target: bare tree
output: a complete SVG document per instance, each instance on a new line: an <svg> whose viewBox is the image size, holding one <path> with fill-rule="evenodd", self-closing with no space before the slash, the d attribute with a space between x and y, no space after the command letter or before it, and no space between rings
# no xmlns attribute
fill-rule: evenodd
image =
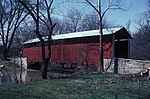
<svg viewBox="0 0 150 99"><path fill-rule="evenodd" d="M54 30L56 34L60 34L72 32L84 31L89 30L99 29L99 22L97 20L99 19L97 15L95 14L97 13L92 13L94 12L87 14L85 13L76 9L72 9L70 10L69 8L67 15L61 16L63 17L62 20L56 20L58 24L56 26L54 29ZM106 28L115 26L115 25L111 23L105 18L104 17L103 23L103 27Z"/></svg>
<svg viewBox="0 0 150 99"><path fill-rule="evenodd" d="M99 29L99 21L96 21L100 19L99 18L95 12L93 12L89 14L85 14L85 15L81 21L80 24L81 22L80 26L80 30L82 31L85 30L83 31L88 30L92 30ZM103 28L107 28L115 26L116 25L111 23L106 19L108 18L103 18L103 22L102 25L103 23Z"/></svg>
<svg viewBox="0 0 150 99"><path fill-rule="evenodd" d="M121 8L120 4L121 0L106 0L109 1L105 4L107 4L105 8L104 7L102 4L102 0L98 0L97 4L94 4L92 0L85 0L87 4L89 4L97 13L99 18L98 23L99 21L100 39L99 41L100 45L100 65L101 63L100 67L100 71L103 72L104 72L103 57L103 23L102 25L103 21L105 15L108 11L109 10L115 9L113 10L119 9L123 10L125 9Z"/></svg>
<svg viewBox="0 0 150 99"><path fill-rule="evenodd" d="M134 39L133 38L131 45L132 43L131 49L132 53L130 54L132 54L132 58L141 59L143 59L150 60L150 10L148 11L143 13L140 17L136 22L138 26L137 29L138 29L136 33L132 35L134 36L133 37Z"/></svg>
<svg viewBox="0 0 150 99"><path fill-rule="evenodd" d="M21 5L20 4L15 1L17 0L1 0L0 5L0 36L2 40L3 52L3 60L6 60L8 56L8 52L10 51L10 47L11 47L13 39L14 39L14 36L18 27L19 27L22 21L27 17L28 13L25 14L23 9Z"/></svg>
<svg viewBox="0 0 150 99"><path fill-rule="evenodd" d="M82 13L76 9L72 9L74 10L70 10L70 11L67 16L69 17L67 18L69 18L67 23L70 29L71 29L70 32L75 32L79 31L80 23L82 19Z"/></svg>
<svg viewBox="0 0 150 99"><path fill-rule="evenodd" d="M26 25L26 22L22 22L25 24L21 27L21 25L17 30L14 37L12 45L9 52L9 55L13 57L18 56L20 56L20 54L23 49L23 44L22 46L23 42L24 42L31 39L36 38L36 34L34 33L33 29L35 26L31 21L29 25L28 22Z"/></svg>
<svg viewBox="0 0 150 99"><path fill-rule="evenodd" d="M95 61L94 57L96 56L90 56L90 53L94 52L92 51L99 53L99 50L98 50L92 47L95 46L99 46L97 44L93 45L94 44L89 44L84 48L79 50L81 51L79 51L80 57L83 57L80 59L84 59L82 60L84 64L83 66L85 69L87 74L88 73L92 71L95 71L96 69L95 65L93 68L92 64L94 64L94 59ZM89 65L89 63L88 59L89 60L91 61ZM84 66L85 64L85 68Z"/></svg>
<svg viewBox="0 0 150 99"><path fill-rule="evenodd" d="M27 2L23 0L18 0L18 2L24 6L24 7L29 13L33 19L35 23L36 27L35 32L40 41L42 50L42 77L43 79L47 79L47 70L49 62L51 55L51 38L53 31L54 28L56 24L55 23L53 24L52 20L51 15L53 11L52 5L54 0L36 0L36 1L35 5L33 5L29 2ZM47 39L48 43L47 45L48 49L48 53L46 56L46 51L45 38L43 38L42 31L40 31L40 24L45 24L45 27L46 25L48 31L47 34L48 38Z"/></svg>
<svg viewBox="0 0 150 99"><path fill-rule="evenodd" d="M83 15L79 10L75 9L71 8L73 9L68 9L67 12L68 12L66 16L65 14L63 17L63 20L61 22L62 31L63 33L76 32L80 31L80 25L82 18Z"/></svg>
<svg viewBox="0 0 150 99"><path fill-rule="evenodd" d="M128 32L130 32L130 28L132 21L131 22L130 18L126 24L126 28Z"/></svg>
<svg viewBox="0 0 150 99"><path fill-rule="evenodd" d="M99 24L97 20L98 20L98 15L97 17L96 13L92 13L90 14L86 14L81 23L81 30L90 30L99 29Z"/></svg>
<svg viewBox="0 0 150 99"><path fill-rule="evenodd" d="M62 20L57 19L56 18L55 23L57 23L54 29L54 35L57 34L61 34L65 33L64 28L64 22L60 21Z"/></svg>

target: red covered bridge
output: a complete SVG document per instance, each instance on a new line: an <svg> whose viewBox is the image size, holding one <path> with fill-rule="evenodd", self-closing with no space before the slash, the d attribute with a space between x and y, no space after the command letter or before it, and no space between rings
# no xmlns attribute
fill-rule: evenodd
<svg viewBox="0 0 150 99"><path fill-rule="evenodd" d="M79 64L91 64L96 66L97 67L98 67L100 63L99 58L100 45L99 44L99 30L90 30L92 31L87 31L81 32L71 33L56 35L52 36L52 43L51 50L52 52L50 62L54 62L70 64L74 63ZM111 58L115 57L128 58L130 53L130 42L131 36L124 27L120 28L116 28L104 29L104 33L103 37L104 41L103 45L104 47L104 58ZM39 39L36 38L23 43L24 45L23 56L28 58L28 63L35 62L41 62L42 60L41 48L40 46Z"/></svg>

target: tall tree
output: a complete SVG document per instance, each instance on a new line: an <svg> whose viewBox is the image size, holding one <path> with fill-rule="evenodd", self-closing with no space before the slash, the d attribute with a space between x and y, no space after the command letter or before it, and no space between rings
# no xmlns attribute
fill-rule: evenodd
<svg viewBox="0 0 150 99"><path fill-rule="evenodd" d="M16 56L14 57L18 56L16 57L20 56L21 52L23 49L23 44L22 46L23 42L24 42L28 40L30 40L34 38L36 38L36 34L34 33L33 28L36 26L34 24L30 22L32 24L27 24L29 23L22 25L24 26L20 26L17 30L14 37L12 45L10 49L9 54L12 58L13 57ZM26 23L25 21L24 23Z"/></svg>
<svg viewBox="0 0 150 99"><path fill-rule="evenodd" d="M81 21L80 24L81 22L80 26L80 30L83 31L88 30L92 30L99 29L99 21L96 21L100 19L99 18L95 12L93 14L93 12L89 14L85 14L85 15ZM116 26L116 25L111 23L106 19L108 18L103 18L103 24L102 22L103 28L107 28Z"/></svg>
<svg viewBox="0 0 150 99"><path fill-rule="evenodd" d="M23 9L21 5L20 4L15 1L17 0L1 0L0 3L0 36L2 40L2 44L3 48L2 53L3 51L3 56L2 54L3 58L1 59L6 60L8 56L8 52L10 51L10 48L12 44L13 39L17 29L23 20L27 17L28 13L25 14Z"/></svg>
<svg viewBox="0 0 150 99"><path fill-rule="evenodd" d="M150 10L149 10L145 12L144 12L136 22L138 26L137 29L137 30L133 36L134 40L133 38L131 45L132 43L131 50L132 51L131 56L132 58L141 59L150 60Z"/></svg>
<svg viewBox="0 0 150 99"><path fill-rule="evenodd" d="M76 32L90 30L99 29L99 22L97 20L99 19L95 12L93 13L94 12L87 14L85 13L76 9L68 9L67 13L68 11L67 15L63 15L62 18L62 20L56 20L57 22L57 24L55 28L54 29L55 32L54 33L58 34L67 33ZM115 26L117 26L111 23L105 18L103 20L103 27L106 28Z"/></svg>
<svg viewBox="0 0 150 99"><path fill-rule="evenodd" d="M66 15L64 15L62 16L62 20L61 20L58 22L60 23L55 26L59 29L56 29L60 32L58 33L67 33L76 32L80 31L80 27L82 26L80 26L83 15L79 10L75 9L71 8L73 9L67 9L67 11Z"/></svg>
<svg viewBox="0 0 150 99"><path fill-rule="evenodd" d="M38 0L34 1L32 0L32 2L36 2L35 4L31 4L31 2L28 2L24 0L18 0L19 3L22 4L27 11L33 19L35 23L36 27L35 25L36 28L34 32L35 32L40 41L42 50L42 77L43 79L47 79L47 70L49 62L51 55L51 37L53 32L54 26L55 28L56 23L53 24L52 20L51 15L53 11L52 5L54 0ZM42 31L40 31L40 26L41 24L45 24L46 27L48 31L47 34L48 37L46 38L43 38ZM47 46L48 52L46 55L46 50L45 39L47 39L48 43Z"/></svg>
<svg viewBox="0 0 150 99"><path fill-rule="evenodd" d="M119 9L124 10L123 7L122 9L120 5L121 1L122 0L107 0L107 2L105 6L106 6L105 9L102 3L103 0L98 0L96 5L95 3L94 5L94 0L85 0L87 4L89 4L97 13L99 18L98 23L99 21L99 25L100 39L99 41L100 45L100 66L99 70L102 72L104 72L103 56L103 27L104 29L103 24L103 20L105 15L108 11L109 10L115 9L113 10Z"/></svg>
<svg viewBox="0 0 150 99"><path fill-rule="evenodd" d="M68 32L78 32L79 31L80 23L82 19L82 14L79 10L75 9L72 9L68 11L70 13L67 13L67 16L65 18L66 29L65 30L69 29L68 30ZM67 32L67 31L66 30L66 32Z"/></svg>

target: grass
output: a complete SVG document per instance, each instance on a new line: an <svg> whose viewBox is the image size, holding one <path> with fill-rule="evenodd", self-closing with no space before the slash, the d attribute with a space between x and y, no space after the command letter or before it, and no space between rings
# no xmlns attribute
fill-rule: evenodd
<svg viewBox="0 0 150 99"><path fill-rule="evenodd" d="M150 83L146 84L145 83L137 84L137 82L131 81L126 79L122 79L120 75L110 74L95 74L91 75L84 75L72 78L58 79L54 79L37 82L32 83L28 84L5 85L1 85L0 88L0 99L149 99L150 95Z"/></svg>

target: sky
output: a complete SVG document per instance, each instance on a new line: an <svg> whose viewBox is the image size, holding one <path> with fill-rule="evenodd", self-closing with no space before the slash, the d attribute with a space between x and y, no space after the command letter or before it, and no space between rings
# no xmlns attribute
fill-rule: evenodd
<svg viewBox="0 0 150 99"><path fill-rule="evenodd" d="M112 23L117 25L126 26L127 23L130 19L131 23L130 28L131 32L135 32L136 30L137 24L136 26L135 21L139 18L140 14L146 11L147 11L148 7L148 0L120 0L121 2L121 7L125 9L126 9L126 11L118 10L110 10L106 13L105 17L106 17L108 21L112 22ZM65 14L67 12L65 12L66 10L64 9L73 9L71 8L77 9L83 12L84 13L89 13L94 11L92 7L86 4L82 3L72 3L68 2L68 3L61 4L61 6L59 6L59 8L57 12L61 15ZM107 4L106 0L102 0L103 7L107 6ZM82 1L84 0L64 0L64 2L66 1L70 1L75 2ZM98 0L91 0L96 4Z"/></svg>
<svg viewBox="0 0 150 99"><path fill-rule="evenodd" d="M131 25L130 28L132 32L136 31L136 27L137 27L135 23L136 20L140 17L141 13L145 12L145 10L146 12L148 8L147 1L149 0L125 0L127 1L131 1L131 7L126 11L118 11L120 10L116 11L110 11L112 12L108 13L108 16L109 20L115 21L116 24L119 24L125 26L129 20L131 21ZM130 4L126 2L127 5L126 6L127 8L129 4L130 6Z"/></svg>

